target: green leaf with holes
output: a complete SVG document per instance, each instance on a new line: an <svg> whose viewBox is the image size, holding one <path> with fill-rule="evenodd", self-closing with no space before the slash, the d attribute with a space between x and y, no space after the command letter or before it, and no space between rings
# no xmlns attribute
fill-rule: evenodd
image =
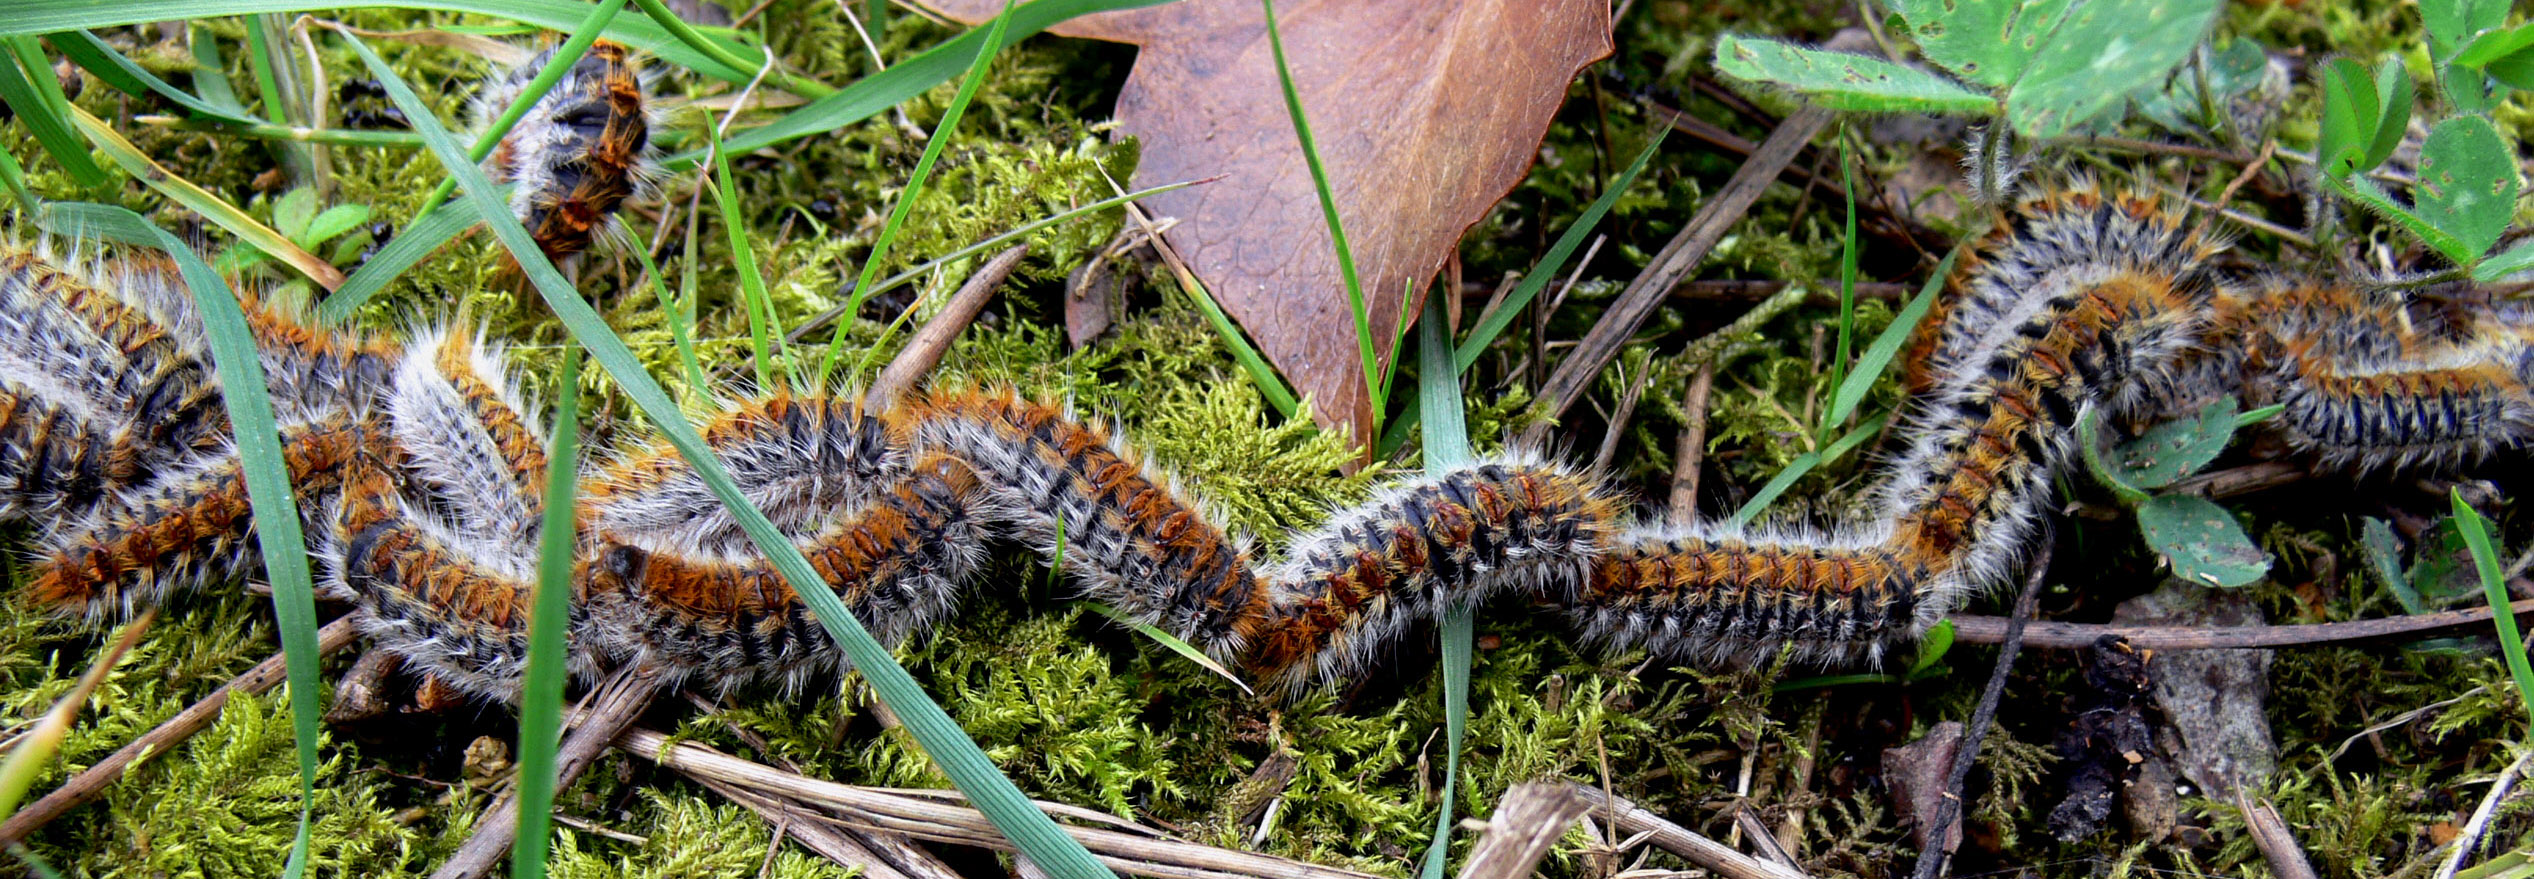
<svg viewBox="0 0 2534 879"><path fill-rule="evenodd" d="M2070 0L1901 0L1895 5L1926 58L1969 81L1995 88L2013 83L2064 17Z"/></svg>
<svg viewBox="0 0 2534 879"><path fill-rule="evenodd" d="M2142 435L2117 447L2110 462L2125 483L2144 488L2164 488L2194 473L2223 452L2235 430L2239 405L2231 396L2205 406L2195 418L2179 419L2155 426Z"/></svg>
<svg viewBox="0 0 2534 879"><path fill-rule="evenodd" d="M2446 119L2432 130L2422 150L2418 190L2414 195L2414 210L2431 225L2458 239L2465 255L2458 262L2472 262L2495 245L2510 223L2520 188L2514 153L2487 117L2465 116Z"/></svg>
<svg viewBox="0 0 2534 879"><path fill-rule="evenodd" d="M2217 0L2139 0L2135 2L2091 2L2071 11L2034 58L2007 96L2007 115L2018 131L2032 137L2058 137L2126 97L2132 84L2159 80L2205 38L2219 5Z"/></svg>
<svg viewBox="0 0 2534 879"><path fill-rule="evenodd" d="M2221 588L2240 587L2262 579L2272 558L2251 542L2235 519L2212 500L2192 495L2158 495L2137 507L2140 529L2148 544L2168 561L2175 575L2194 583Z"/></svg>
<svg viewBox="0 0 2534 879"><path fill-rule="evenodd" d="M1740 38L1729 34L1719 40L1715 56L1716 69L1737 79L1785 87L1827 109L1868 112L1920 112L1942 114L1986 114L1994 111L1995 99L1928 72L1865 56L1803 48L1773 40Z"/></svg>

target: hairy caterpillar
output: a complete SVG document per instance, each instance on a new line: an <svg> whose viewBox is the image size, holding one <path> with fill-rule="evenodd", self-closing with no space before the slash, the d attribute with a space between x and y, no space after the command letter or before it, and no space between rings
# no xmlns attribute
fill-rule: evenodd
<svg viewBox="0 0 2534 879"><path fill-rule="evenodd" d="M615 228L615 213L623 202L644 190L653 175L649 115L642 71L627 46L602 39L596 42L502 139L485 161L486 176L494 183L512 183L511 208L550 260L567 267ZM550 48L486 84L475 99L473 116L488 123L514 102L554 53Z"/></svg>
<svg viewBox="0 0 2534 879"><path fill-rule="evenodd" d="M2492 311L2449 333L2420 333L2373 297L2328 285L2234 282L2208 266L2217 249L2152 200L2077 189L2029 203L1967 274L1928 346L1925 388L1868 518L1820 532L1638 523L1593 476L1518 456L1406 481L1292 539L1283 559L1264 558L1107 430L1002 390L933 393L885 412L862 412L852 400L774 395L733 403L704 430L708 445L830 585L885 639L903 639L955 609L989 539L1014 539L1059 562L1080 591L1236 664L1272 692L1291 692L1365 669L1407 631L1449 609L1515 593L1564 606L1587 642L1695 661L1749 659L1789 647L1814 660L1870 658L1913 637L2017 565L2046 511L2049 482L2073 459L2077 424L2090 413L2143 419L2222 392L2287 403L2286 431L2318 456L2382 466L2452 460L2523 443L2525 347L2513 314ZM399 347L363 342L266 319L270 360L322 419L294 437L294 470L324 507L317 529L332 591L371 610L370 635L442 684L479 697L509 699L521 669L547 455L533 420L492 354L460 333L428 332ZM764 678L790 683L841 664L823 629L678 456L657 445L626 452L582 478L573 579L573 670L646 662L675 679L726 687ZM105 615L205 579L177 569L209 557L240 565L242 496L223 457L191 479L100 503L119 512L50 562L33 598L66 611ZM373 385L325 378L355 373L381 375ZM12 421L15 446L42 438Z"/></svg>

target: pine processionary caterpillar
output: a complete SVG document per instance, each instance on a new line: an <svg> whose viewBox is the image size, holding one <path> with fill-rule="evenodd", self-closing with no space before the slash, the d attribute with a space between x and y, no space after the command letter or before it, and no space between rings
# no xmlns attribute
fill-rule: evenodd
<svg viewBox="0 0 2534 879"><path fill-rule="evenodd" d="M626 46L601 39L528 111L487 157L485 170L491 182L513 184L512 209L549 259L566 268L614 228L614 214L624 201L643 191L652 176L649 114L641 69ZM551 48L486 84L474 104L474 117L489 123L513 102L552 56Z"/></svg>
<svg viewBox="0 0 2534 879"><path fill-rule="evenodd" d="M2090 414L2147 419L2223 393L2287 404L2281 430L2320 458L2372 467L2454 462L2526 442L2528 346L2513 313L2491 313L2453 331L2420 332L2382 300L2334 286L2232 282L2208 266L2217 249L2153 201L2077 188L2029 204L1957 283L1962 292L1923 339L1922 390L1869 517L1820 532L1638 523L1594 476L1515 456L1406 481L1292 539L1283 559L1267 559L1105 429L1005 391L938 392L876 414L837 398L774 395L735 402L703 430L708 446L822 575L882 638L902 640L954 610L988 539L1013 539L1056 561L1081 592L1236 664L1275 693L1357 674L1412 629L1450 609L1513 594L1564 606L1587 642L1675 659L1739 661L1789 649L1817 661L1871 658L1911 638L2016 566L2046 512L2050 482L2073 458L2077 423ZM547 454L533 419L492 352L460 332L424 332L400 348L335 336L274 317L258 323L278 378L319 419L293 438L293 473L318 504L329 582L372 612L371 635L446 686L483 698L508 699L520 672ZM823 630L680 457L656 444L622 454L582 480L572 622L576 674L636 661L717 688L765 678L791 683L842 663ZM229 457L193 455L197 468L115 496L66 534L32 597L62 610L104 617L243 564L244 502ZM5 424L11 449L50 448L55 434L94 446L100 425L40 408ZM84 486L48 467L35 481ZM84 349L64 362L104 363Z"/></svg>

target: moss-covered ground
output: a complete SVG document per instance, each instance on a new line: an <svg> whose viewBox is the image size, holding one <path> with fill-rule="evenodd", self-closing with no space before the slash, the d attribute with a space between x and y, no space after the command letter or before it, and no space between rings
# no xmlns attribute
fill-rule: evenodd
<svg viewBox="0 0 2534 879"><path fill-rule="evenodd" d="M1442 785L1440 675L1427 637L1359 686L1271 709L1159 646L1071 603L1041 565L1006 551L960 614L900 652L905 664L1027 792L1235 845L1404 877L1428 842ZM1580 650L1553 612L1512 602L1484 614L1461 796L1482 812L1511 784L1552 776L1595 782L1721 838L1737 801L1798 829L1796 849L1813 875L1900 875L1919 850L1893 808L1880 753L1970 712L1995 651L1962 646L1915 682L1776 691L1808 670L1699 671ZM1367 493L1384 468L1346 475L1347 444L1270 408L1164 270L1124 265L1141 283L1115 333L1077 351L1063 341L1060 290L1120 227L1114 211L1037 233L1016 281L949 354L937 380L1007 383L1114 419L1158 460L1267 542ZM2452 833L2526 736L2527 714L2482 631L2438 647L2299 648L2278 653L2268 711L2282 757L2265 789L2326 878L2425 875L2427 854ZM1651 99L1756 140L1766 131L1693 87L1719 29L1781 33L1816 43L1853 19L1850 5L1642 0L1621 21L1618 55L1574 85L1529 178L1463 242L1472 287L1529 266L1651 134ZM999 57L883 270L885 274L1112 191L1135 161L1099 124L1133 58L1129 48L1037 37ZM29 841L62 875L108 877L273 876L291 842L297 782L286 703L278 694L235 701L220 721ZM1968 792L1973 817L1958 872L2062 876L2264 874L2233 805L2185 796L2181 832L2153 840L2121 827L2062 843L2043 824L2061 786L2049 749L2081 676L2075 652L2027 651L2010 681L2003 718ZM514 727L504 709L486 708L337 727L324 743L313 866L320 876L420 876L453 849L500 781ZM783 327L837 305L923 146L894 113L735 159L738 202ZM613 756L558 798L573 825L557 829L555 875L575 877L846 876L794 847L768 861L769 828L751 813L643 762ZM1535 342L1572 340L1741 161L1676 137L1604 223L1610 239L1536 337L1525 320L1470 373L1470 433L1484 448L1510 432L1539 375ZM582 285L661 379L703 408L744 385L749 333L722 217L706 203L687 258L688 176L632 217L631 233L648 244L668 221L661 266L673 292L692 277L700 355L714 386L681 381L664 306L630 259L596 259ZM1714 388L1703 512L1723 515L1814 443L1835 308L1795 307L1731 349ZM266 601L241 590L181 599L90 701L40 793L276 650ZM800 692L738 692L706 712L674 699L651 718L683 735L852 784L938 786L946 783L851 677ZM2228 503L2281 562L2250 594L2274 624L2401 613L2356 550L2359 516L2434 517L2443 497L2391 486L2362 502L2338 476ZM1741 315L1741 301L1679 301L1651 319L1601 385L1552 435L1569 456L1590 457L1627 382L1646 383L1607 469L1651 499L1668 490L1693 340ZM514 343L519 367L541 394L582 393L598 447L636 422L592 372L581 389L551 388L561 330L503 276L496 246L478 237L423 263L360 316L379 329L459 315ZM1837 276L1843 205L1780 185L1720 244L1699 277L1812 282ZM2232 5L2218 32L2300 58L2417 48L2410 6L2370 1ZM280 196L254 182L279 164L272 144L139 124L133 102L92 84L78 100L180 174L269 219ZM2077 518L2062 526L2044 617L2096 622L2161 579L2128 522ZM65 693L105 636L0 602L0 718L21 725ZM330 204L365 204L389 228L411 216L440 173L409 150L332 146ZM833 84L861 76L866 59L828 0L772 0L773 47L801 73ZM455 50L379 41L379 48L453 119L484 65ZM1774 514L1823 521L1845 516L1873 474L1871 454L1849 455L1802 479ZM1879 136L1880 119L1855 121L1864 185L1903 176L1949 145ZM2236 168L2104 154L2125 172L2215 191ZM1865 242L1864 280L1918 283L1926 261L1907 246ZM146 28L106 36L183 86L181 50ZM19 126L0 125L0 147L29 162L39 191L74 193ZM2318 100L2301 77L2278 104L2282 140L2311 139ZM847 329L855 361L908 298L877 297ZM2496 850L2534 847L2534 808L2520 797L2495 824ZM1572 834L1547 870L1594 877L1637 861L1598 859ZM943 38L949 30L903 15L886 34L891 58ZM130 183L107 196L187 231L201 224ZM374 10L346 20L380 30L481 22ZM1298 761L1290 784L1262 792L1249 775L1278 751ZM901 107L906 124L931 127L952 93L945 85ZM672 70L656 83L662 95L702 98L730 90ZM1950 195L1938 190L1914 209L1937 233L1956 235ZM2236 253L2252 263L2283 258L2279 243L2246 231ZM918 286L941 298L975 266L948 263ZM362 76L348 53L320 50L328 83ZM709 120L692 107L666 116L672 135L693 138ZM244 25L202 21L234 60ZM1871 339L1891 309L1867 302L1854 330ZM2085 168L2072 144L2042 152L2041 163ZM2506 473L2496 473L2502 525L2517 526ZM1264 834L1255 819L1263 797L1281 800ZM2500 117L2522 137L2529 116L2513 104ZM981 876L1009 867L963 855ZM815 363L815 344L779 359ZM2425 705L2415 721L2368 731ZM1866 411L1898 404L1887 388Z"/></svg>

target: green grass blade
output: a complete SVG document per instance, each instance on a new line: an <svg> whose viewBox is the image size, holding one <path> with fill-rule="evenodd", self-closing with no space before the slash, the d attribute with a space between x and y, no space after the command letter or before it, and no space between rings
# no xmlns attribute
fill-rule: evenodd
<svg viewBox="0 0 2534 879"><path fill-rule="evenodd" d="M12 732L15 742L4 763L0 763L0 820L13 815L36 778L43 774L69 732L81 708L155 618L154 609L124 626L122 634L92 659L90 667L76 681L70 690L31 725Z"/></svg>
<svg viewBox="0 0 2534 879"><path fill-rule="evenodd" d="M183 107L201 117L240 126L258 125L264 121L218 105L177 88L133 62L92 33L83 30L49 35L52 45L75 63L126 94L136 97L155 94ZM226 92L226 79L198 74L198 80L218 80L222 92ZM212 46L208 33L197 40L197 47Z"/></svg>
<svg viewBox="0 0 2534 879"><path fill-rule="evenodd" d="M76 134L69 119L67 101L56 103L52 97L60 94L59 86L39 49L32 53L32 75L20 64L29 58L22 45L33 45L31 40L12 38L8 44L12 58L0 60L0 102L5 102L42 148L83 188L94 189L107 184L108 176L89 154L87 146ZM52 85L49 93L39 83Z"/></svg>
<svg viewBox="0 0 2534 879"><path fill-rule="evenodd" d="M206 102L222 110L225 115L241 119L253 118L238 99L226 74L227 65L219 53L217 39L209 28L198 21L190 24L189 31L193 57L195 62L193 74L195 87Z"/></svg>
<svg viewBox="0 0 2534 879"><path fill-rule="evenodd" d="M11 0L7 16L0 16L0 35L49 33L163 21L354 8L390 8L478 14L570 33L592 7L582 0L348 0L151 0L147 2L101 2L97 0ZM719 45L728 54L747 62L744 66L727 65L696 49L647 18L627 18L609 25L604 36L650 53L666 61L728 82L743 83L751 79L765 57L761 50L701 33L696 38Z"/></svg>
<svg viewBox="0 0 2534 879"><path fill-rule="evenodd" d="M477 163L482 162L527 113L558 83L606 30L627 0L602 0L569 30L570 36L555 50L546 63L495 121L479 133L468 155ZM453 176L442 181L425 199L421 211L428 212L440 205L453 191L455 180Z"/></svg>
<svg viewBox="0 0 2534 879"><path fill-rule="evenodd" d="M748 55L732 49L735 44L712 40L681 19L660 0L635 0L636 5L654 22L685 46L723 66L750 71L752 80L756 72L775 60L770 55L753 47L739 47L750 50ZM837 92L833 87L776 69L769 79L788 91L813 99L826 97Z"/></svg>
<svg viewBox="0 0 2534 879"><path fill-rule="evenodd" d="M1728 521L1731 527L1739 528L1746 525L1799 479L1821 464L1841 458L1881 431L1886 419L1879 417L1867 421L1819 451L1799 456L1755 493Z"/></svg>
<svg viewBox="0 0 2534 879"><path fill-rule="evenodd" d="M2519 691L2522 705L2534 719L2534 662L2529 662L2523 637L2510 610L2511 603L2505 580L2486 521L2464 498L2461 488L2450 491L2454 518L2474 560L2486 597L2493 612L2499 651Z"/></svg>
<svg viewBox="0 0 2534 879"><path fill-rule="evenodd" d="M524 675L518 749L518 825L512 867L513 879L543 879L551 833L548 828L557 781L556 766L567 672L565 648L577 538L574 517L577 482L577 424L579 349L567 342L563 354L545 493L537 581L531 598L530 653Z"/></svg>
<svg viewBox="0 0 2534 879"><path fill-rule="evenodd" d="M993 57L1000 51L1014 9L1011 0L1005 0L1005 7L990 24L979 50L975 53L963 81L929 136L917 163L865 259L845 309L844 318L858 313L878 277L879 269L925 187L931 169L955 133L957 125L982 82ZM840 320L814 379L814 387L825 387L841 358L851 320ZM878 348L865 351L864 364Z"/></svg>
<svg viewBox="0 0 2534 879"><path fill-rule="evenodd" d="M1253 689L1236 674L1187 642L1150 624L1137 621L1116 608L1100 602L1082 601L1085 607L1150 639L1231 683L1247 694L1255 695ZM1059 546L1061 550L1062 524L1059 520Z"/></svg>
<svg viewBox="0 0 2534 879"><path fill-rule="evenodd" d="M14 156L5 151L0 151L0 183L4 183L21 209L31 215L35 215L42 210L43 202L28 186L24 170Z"/></svg>
<svg viewBox="0 0 2534 879"><path fill-rule="evenodd" d="M289 266L329 290L339 287L346 278L341 271L219 196L165 169L102 121L73 106L70 110L71 120L88 139L118 165L153 190L202 216L208 221Z"/></svg>
<svg viewBox="0 0 2534 879"><path fill-rule="evenodd" d="M233 291L184 242L128 210L114 206L56 203L48 209L45 226L58 234L83 235L162 249L175 260L194 298L209 341L245 477L257 542L262 554L283 648L301 784L300 822L285 876L296 876L307 860L320 711L316 614L308 554L256 343Z"/></svg>
<svg viewBox="0 0 2534 879"><path fill-rule="evenodd" d="M545 257L527 231L495 199L488 182L438 121L422 110L426 106L402 78L360 39L344 32L343 39L357 53L450 172L459 176L462 196L475 202L496 239L517 259L527 277L562 323L698 474L802 600L901 723L961 791L1027 856L1054 879L1115 879L1113 875L1024 796L864 628L785 535L742 495L721 461L633 353Z"/></svg>
<svg viewBox="0 0 2534 879"><path fill-rule="evenodd" d="M1420 331L1421 408L1425 430L1424 465L1431 476L1474 462L1475 456L1467 439L1458 371L1453 367L1454 351L1449 340L1443 303L1439 297L1428 297ZM1438 879L1442 876L1453 822L1457 771L1467 721L1469 681L1474 660L1474 605L1465 603L1447 609L1440 628L1445 704L1445 775L1435 831L1420 870L1420 879Z"/></svg>
<svg viewBox="0 0 2534 879"><path fill-rule="evenodd" d="M1457 371L1466 372L1511 323L1515 316L1553 280L1602 219L1647 167L1672 130L1667 125L1658 129L1654 138L1561 235L1543 257L1492 312L1482 318L1455 351L1454 366Z"/></svg>
<svg viewBox="0 0 2534 879"><path fill-rule="evenodd" d="M1290 419L1300 412L1300 401L1292 391L1199 281L1192 276L1181 276L1181 286L1223 342L1237 363L1283 417Z"/></svg>
<svg viewBox="0 0 2534 879"><path fill-rule="evenodd" d="M424 214L401 230L346 279L343 284L319 303L315 313L320 324L334 324L347 319L378 292L415 264L450 243L480 221L471 203L459 202L443 205Z"/></svg>
<svg viewBox="0 0 2534 879"><path fill-rule="evenodd" d="M694 394L711 386L695 349L692 314L686 303L673 296L647 246L638 245L630 248L650 280L670 330L673 346L677 351L689 393Z"/></svg>
<svg viewBox="0 0 2534 879"><path fill-rule="evenodd" d="M1946 283L1964 247L1958 245L1940 261L1917 295L1911 299L1869 346L1853 368L1837 386L1822 423L1829 426L1844 423L1863 401L1875 383L1907 344L1917 326L1931 310L1934 300ZM1853 293L1843 292L1843 300Z"/></svg>
<svg viewBox="0 0 2534 879"><path fill-rule="evenodd" d="M1327 176L1288 65L1272 0L1260 0L1271 50L1281 90L1301 150L1312 177L1315 193L1321 206L1355 324L1363 377L1376 424L1385 412L1378 357L1363 290Z"/></svg>
<svg viewBox="0 0 2534 879"><path fill-rule="evenodd" d="M934 258L878 282L868 295L876 296L913 282L941 266L981 252L998 249L1005 244L1028 236L1042 229L1072 219L1141 200L1156 194L1183 189L1202 181L1192 181L1160 185L1127 193L1080 206L1033 221Z"/></svg>
<svg viewBox="0 0 2534 879"><path fill-rule="evenodd" d="M1852 344L1852 335L1855 316L1855 286L1858 267L1858 224L1854 184L1853 157L1847 138L1841 137L1843 198L1846 209L1840 264L1840 290L1836 347L1832 362L1831 388L1843 390ZM1847 412L1837 412L1834 406L1816 428L1817 441L1827 441L1837 427L1847 416ZM1917 319L1909 322L1913 328ZM1853 402L1848 411L1853 412Z"/></svg>
<svg viewBox="0 0 2534 879"><path fill-rule="evenodd" d="M988 29L980 26L864 79L847 88L797 108L766 125L734 134L724 147L741 154L788 140L820 134L867 119L949 80L970 67L988 37ZM1085 14L1150 6L1171 0L1037 0L1013 7L1008 18L1008 32L997 45L1028 38L1053 25ZM663 164L670 172L694 168L704 157L701 149L668 157Z"/></svg>
<svg viewBox="0 0 2534 879"><path fill-rule="evenodd" d="M754 371L758 389L769 390L775 388L771 371L775 366L773 305L757 266L746 217L739 204L726 150L715 150L713 193L741 281L743 305L750 332ZM707 126L707 139L715 137L715 129ZM792 387L799 387L795 370Z"/></svg>

